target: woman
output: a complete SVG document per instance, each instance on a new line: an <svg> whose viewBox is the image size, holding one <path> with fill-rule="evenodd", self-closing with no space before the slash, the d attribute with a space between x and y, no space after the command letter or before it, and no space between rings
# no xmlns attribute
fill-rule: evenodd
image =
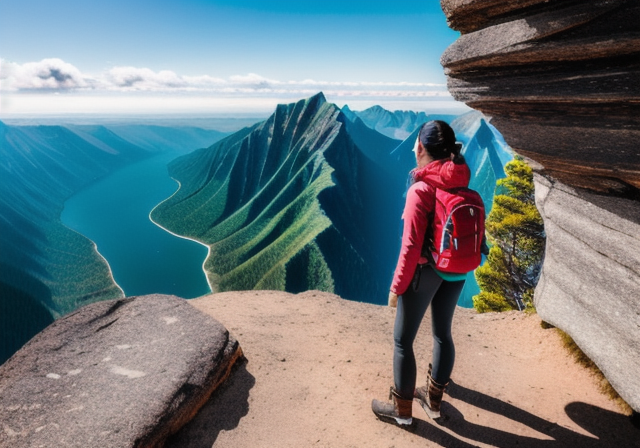
<svg viewBox="0 0 640 448"><path fill-rule="evenodd" d="M397 308L394 330L394 354L393 358L394 384L390 395L391 403L372 400L372 410L380 419L401 425L412 425L412 401L415 397L431 418L439 418L442 396L453 368L455 356L455 349L451 334L451 324L458 299L464 285L466 274L452 274L437 271L423 254L423 245L428 225L434 213L436 188L446 189L469 186L470 171L460 152L461 145L456 141L454 132L448 124L442 121L429 121L422 126L414 147L417 166L412 172L413 183L407 193L403 217L404 223L401 249L389 295L389 305ZM416 362L413 350L413 343L426 310L431 303L433 352L426 385L416 389Z"/></svg>

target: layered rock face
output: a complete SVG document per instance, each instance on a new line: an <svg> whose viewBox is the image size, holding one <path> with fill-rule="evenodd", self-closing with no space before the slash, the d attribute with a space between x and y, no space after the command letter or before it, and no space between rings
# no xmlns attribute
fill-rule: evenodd
<svg viewBox="0 0 640 448"><path fill-rule="evenodd" d="M538 206L545 221L547 248L542 277L536 291L536 306L541 317L568 332L585 352L596 362L619 393L636 411L640 410L640 302L640 141L640 2L623 0L578 1L574 0L442 0L441 4L451 26L463 34L442 56L450 91L455 98L492 117L492 123L517 152L539 163L536 181Z"/></svg>
<svg viewBox="0 0 640 448"><path fill-rule="evenodd" d="M456 99L493 117L493 122L513 148L544 164L554 177L572 185L604 191L615 190L620 194L636 194L640 183L640 17L640 5L637 1L605 0L588 2L569 0L533 0L514 2L505 1L443 0L442 5L452 27L464 33L443 55L442 62L448 77L449 89Z"/></svg>

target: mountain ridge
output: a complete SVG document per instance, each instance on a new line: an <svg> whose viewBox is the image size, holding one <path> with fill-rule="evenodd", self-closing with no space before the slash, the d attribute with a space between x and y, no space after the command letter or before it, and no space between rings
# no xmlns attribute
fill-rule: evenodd
<svg viewBox="0 0 640 448"><path fill-rule="evenodd" d="M151 212L155 222L172 232L203 242L211 249L204 267L213 290L276 289L295 293L311 289L330 291L351 300L383 304L386 300L400 244L403 195L407 185L407 173L415 164L411 150L415 136L402 141L387 137L366 124L357 114L328 102L322 93L296 103L279 105L268 119L241 129L171 162L172 175L180 188ZM63 226L58 219L65 199L79 188L134 160L172 149L171 136L182 135L180 129L160 132L149 126L127 128L128 134L123 136L107 126L75 125L67 127L9 126L0 122L0 136L17 142L55 167L44 176L29 174L42 168L42 161L31 162L18 151L3 160L0 169L10 172L19 188L12 188L7 175L0 179L2 210L0 227L12 229L0 236L3 252L12 256L1 258L0 290L6 299L0 305L10 308L18 302L33 309L25 314L14 309L2 315L12 323L3 327L22 335L10 353L27 340L22 323L15 329L16 315L41 315L45 320L33 325L32 332L84 303L123 296L110 274L109 267L89 240ZM480 126L479 117L464 117L455 132L465 140L472 143ZM478 158L484 182L494 182L487 155ZM72 162L62 166L54 157L68 157ZM486 143L473 145L473 151L487 151ZM135 143L150 136L144 148ZM86 154L98 154L97 161ZM72 156L85 146L79 157ZM195 141L187 135L186 142Z"/></svg>
<svg viewBox="0 0 640 448"><path fill-rule="evenodd" d="M428 114L425 112L420 112L400 110L390 111L378 105L376 105L361 111L351 111L347 106L343 107L343 112L352 120L356 117L360 119L369 127L390 138L401 141L405 140L420 126L424 123L431 120L442 120L448 122L452 121L457 115L445 114Z"/></svg>
<svg viewBox="0 0 640 448"><path fill-rule="evenodd" d="M356 148L345 132L340 110L319 94L306 100L287 105L279 105L271 117L239 135L229 137L208 148L177 160L170 167L171 175L179 181L184 192L179 192L154 209L153 219L173 231L184 232L185 222L207 222L204 226L185 234L210 245L210 255L205 263L213 290L268 288L279 289L293 289L314 287L354 291L348 282L327 273L335 252L346 251L356 255L349 257L358 269L367 269L358 260L366 245L350 223L358 218L353 208L360 208L355 180L335 170L331 164L341 164L357 176ZM205 180L188 180L190 167L207 166L211 167ZM195 214L203 210L207 219ZM300 275L309 280L300 283ZM201 173L208 168L194 168ZM335 247L337 240L341 243L337 251Z"/></svg>

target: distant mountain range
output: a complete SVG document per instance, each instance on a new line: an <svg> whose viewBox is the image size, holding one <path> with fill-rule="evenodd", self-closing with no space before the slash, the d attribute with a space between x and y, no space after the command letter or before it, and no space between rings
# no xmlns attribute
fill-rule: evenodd
<svg viewBox="0 0 640 448"><path fill-rule="evenodd" d="M450 123L458 115L440 114L427 114L424 112L402 111L389 111L379 106L374 106L362 111L352 111L346 105L342 108L342 112L352 121L359 118L369 127L388 137L399 140L405 140L419 127L424 123L431 120L442 120Z"/></svg>
<svg viewBox="0 0 640 448"><path fill-rule="evenodd" d="M327 103L322 93L297 103L278 106L269 119L230 134L196 128L141 125L8 126L0 122L0 342L0 363L54 319L88 303L122 296L122 292L112 280L107 263L96 251L93 242L61 225L60 214L68 197L102 177L138 160L169 150L187 154L170 163L170 175L180 182L180 189L152 211L153 219L173 232L199 240L211 248L205 266L213 290L276 289L297 292L309 289L328 290L348 299L384 304L400 247L402 211L409 170L415 165L412 149L417 129L424 121L439 118L450 122L465 145L465 155L473 173L472 186L480 191L489 207L496 179L504 176L503 165L512 155L498 133L477 113L466 114L451 121L452 117L387 111L377 106L358 113ZM472 281L462 302L471 307Z"/></svg>
<svg viewBox="0 0 640 448"><path fill-rule="evenodd" d="M152 126L121 126L114 130L101 126L8 126L0 121L0 342L0 363L31 337L54 319L88 303L122 296L122 291L113 283L106 261L96 253L93 242L62 225L60 215L66 199L76 192L100 178L126 165L166 150L180 150L184 152L209 145L226 134L186 128L169 129Z"/></svg>

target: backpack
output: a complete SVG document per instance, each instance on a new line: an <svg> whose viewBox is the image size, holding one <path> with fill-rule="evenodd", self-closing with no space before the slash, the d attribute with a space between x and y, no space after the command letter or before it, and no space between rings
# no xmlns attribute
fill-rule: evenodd
<svg viewBox="0 0 640 448"><path fill-rule="evenodd" d="M480 194L474 190L464 187L445 190L436 188L435 205L430 227L424 239L430 242L427 255L437 269L443 272L454 273L466 273L474 270L481 264L485 241L485 208Z"/></svg>

